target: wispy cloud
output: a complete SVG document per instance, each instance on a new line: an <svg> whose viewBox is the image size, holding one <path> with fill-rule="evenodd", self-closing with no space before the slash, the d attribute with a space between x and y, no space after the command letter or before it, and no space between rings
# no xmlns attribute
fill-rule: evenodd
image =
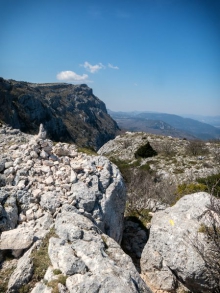
<svg viewBox="0 0 220 293"><path fill-rule="evenodd" d="M79 66L82 66L88 71L91 73L95 73L102 69L106 68L105 67L102 63L99 63L95 65L92 65L86 61L87 62L83 62L85 63Z"/></svg>
<svg viewBox="0 0 220 293"><path fill-rule="evenodd" d="M56 76L58 80L63 81L76 82L80 82L87 81L88 77L88 75L87 74L79 75L72 71L61 71L61 72L56 75L58 76Z"/></svg>
<svg viewBox="0 0 220 293"><path fill-rule="evenodd" d="M120 68L117 66L113 66L112 64L108 63L108 66L109 68L118 70Z"/></svg>

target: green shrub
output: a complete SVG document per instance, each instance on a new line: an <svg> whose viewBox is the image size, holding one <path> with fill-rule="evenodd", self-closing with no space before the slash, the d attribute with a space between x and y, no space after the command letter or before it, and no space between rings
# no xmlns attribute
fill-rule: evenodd
<svg viewBox="0 0 220 293"><path fill-rule="evenodd" d="M140 166L141 160L139 159L132 163L131 162L127 160L123 160L117 159L113 157L110 157L111 162L115 164L119 169L125 181L126 182L128 183L130 179L130 174L132 169Z"/></svg>
<svg viewBox="0 0 220 293"><path fill-rule="evenodd" d="M204 191L202 192L207 191L207 186L205 184L199 183L188 183L190 184L183 183L185 184L178 185L176 193L176 197L175 202L179 200L181 197L185 195L194 193Z"/></svg>
<svg viewBox="0 0 220 293"><path fill-rule="evenodd" d="M97 152L91 147L78 147L78 152L80 152L84 153L88 155L96 155L97 157Z"/></svg>
<svg viewBox="0 0 220 293"><path fill-rule="evenodd" d="M45 273L47 269L51 264L50 259L48 253L49 239L52 237L57 237L53 228L50 231L45 237L42 241L42 242L39 248L34 249L31 254L31 257L33 261L34 269L34 273L32 277L32 281L35 282L39 281L43 278Z"/></svg>
<svg viewBox="0 0 220 293"><path fill-rule="evenodd" d="M138 148L136 152L135 153L135 157L137 158L142 157L140 158L145 158L152 157L157 155L157 153L151 146L149 142L146 143L146 144Z"/></svg>
<svg viewBox="0 0 220 293"><path fill-rule="evenodd" d="M220 173L218 174L210 175L210 176L203 178L201 178L197 179L197 182L206 186L206 191L207 191L217 197L220 197Z"/></svg>
<svg viewBox="0 0 220 293"><path fill-rule="evenodd" d="M54 275L57 275L62 274L61 270L59 269L54 269L53 272Z"/></svg>
<svg viewBox="0 0 220 293"><path fill-rule="evenodd" d="M1 268L0 279L0 292L5 292L7 291L8 283L9 280L11 275L13 272L15 268L16 267L13 267L5 269Z"/></svg>
<svg viewBox="0 0 220 293"><path fill-rule="evenodd" d="M146 229L146 224L150 222L152 217L149 214L150 210L148 209L143 209L137 210L139 209L135 209L127 211L125 215L127 220L132 220L130 221L136 222L140 224L141 223Z"/></svg>
<svg viewBox="0 0 220 293"><path fill-rule="evenodd" d="M66 282L67 276L65 276L61 274L62 275L59 275L57 279L52 280L49 282L48 282L47 286L52 288L52 293L59 293L58 286L59 282L60 283L65 286L66 284Z"/></svg>

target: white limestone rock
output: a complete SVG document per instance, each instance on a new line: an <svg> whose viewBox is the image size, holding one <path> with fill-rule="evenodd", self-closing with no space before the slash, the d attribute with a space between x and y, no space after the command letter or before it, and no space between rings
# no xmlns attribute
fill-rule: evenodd
<svg viewBox="0 0 220 293"><path fill-rule="evenodd" d="M52 288L47 286L42 282L38 282L35 286L33 290L32 289L31 293L52 293L53 288L52 290Z"/></svg>
<svg viewBox="0 0 220 293"><path fill-rule="evenodd" d="M60 205L59 197L57 197L56 193L52 192L45 192L41 195L41 199L40 204L42 208L49 211L53 214Z"/></svg>
<svg viewBox="0 0 220 293"><path fill-rule="evenodd" d="M199 230L202 224L207 224L207 220L206 216L210 202L210 194L203 192L187 195L182 198L173 206L157 213L153 217L151 222L150 237L142 253L141 260L141 267L142 273L151 285L158 290L162 290L171 291L176 289L177 285L177 277L191 292L211 292L215 285L211 277L203 259L196 248L194 247L195 241L199 241L204 247L208 246L204 236ZM218 220L220 224L220 219Z"/></svg>
<svg viewBox="0 0 220 293"><path fill-rule="evenodd" d="M29 247L33 242L33 231L25 229L15 229L11 230L2 232L0 240L0 249L3 250L10 249L14 250L25 249Z"/></svg>
<svg viewBox="0 0 220 293"><path fill-rule="evenodd" d="M32 276L34 268L33 267L33 263L31 257L32 250L38 247L39 244L40 246L40 242L36 242L19 260L16 268L10 277L8 284L8 289L7 293L16 293L23 285L28 283Z"/></svg>

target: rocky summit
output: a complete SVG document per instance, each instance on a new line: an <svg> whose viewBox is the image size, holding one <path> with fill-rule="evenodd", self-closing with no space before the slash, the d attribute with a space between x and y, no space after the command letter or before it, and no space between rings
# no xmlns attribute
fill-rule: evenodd
<svg viewBox="0 0 220 293"><path fill-rule="evenodd" d="M0 293L11 293L155 293L180 293L187 292L215 293L220 288L218 267L219 253L220 200L205 192L201 192L185 195L173 205L151 213L151 223L141 223L130 216L125 222L124 214L127 203L125 183L119 169L106 157L99 155L90 155L80 152L76 145L60 142L56 143L47 138L47 132L42 124L37 135L26 134L0 122Z"/></svg>
<svg viewBox="0 0 220 293"><path fill-rule="evenodd" d="M94 95L91 88L84 84L76 85L60 83L48 84L39 84L0 79L0 119L14 128L20 129L21 131L32 134L37 134L40 124L43 123L49 138L55 141L70 142L74 142L78 145L91 147L97 150L110 139L114 138L118 129L116 122L109 116L106 110L105 104Z"/></svg>
<svg viewBox="0 0 220 293"><path fill-rule="evenodd" d="M131 260L120 247L123 229L123 215L125 207L126 195L123 179L117 167L106 158L101 156L91 156L78 152L76 145L64 143L54 143L46 138L46 132L41 124L39 135L34 136L26 134L7 126L1 126L0 131L0 235L0 261L1 265L0 284L0 291L9 293L24 292L40 293L47 292L77 293L108 292L126 292L130 293L151 291L141 278Z"/></svg>

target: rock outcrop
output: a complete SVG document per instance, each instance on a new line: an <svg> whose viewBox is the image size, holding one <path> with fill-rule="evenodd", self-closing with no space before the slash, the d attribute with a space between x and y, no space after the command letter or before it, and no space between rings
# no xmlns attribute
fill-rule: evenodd
<svg viewBox="0 0 220 293"><path fill-rule="evenodd" d="M36 84L11 80L5 80L0 77L0 119L14 128L17 128L26 133L36 134L39 128L40 123L44 123L44 126L48 133L50 139L55 141L70 142L74 142L79 145L92 147L97 150L110 139L114 138L118 127L116 123L107 113L105 104L94 95L91 88L84 84L80 85L64 84L60 83L50 84Z"/></svg>
<svg viewBox="0 0 220 293"><path fill-rule="evenodd" d="M125 292L131 293L142 292L150 293L151 291L141 278L129 257L120 249L123 227L123 215L125 207L126 195L124 182L118 168L106 158L101 156L90 156L78 152L76 145L70 145L66 143L55 143L45 138L46 134L42 125L38 135L32 136L3 125L0 129L0 161L2 182L0 192L0 259L3 263L1 273L3 284L0 284L0 291L9 293L24 292L38 293L49 292L54 288L60 293ZM4 264L8 262L5 257L10 252L18 260L14 268L9 274ZM38 268L42 263L44 268ZM8 280L6 285L4 280Z"/></svg>
<svg viewBox="0 0 220 293"><path fill-rule="evenodd" d="M196 154L192 155L188 150L191 141L170 137L161 136L142 132L127 132L122 135L118 135L115 139L109 141L98 150L98 154L109 157L111 159L117 161L123 161L128 165L138 161L135 157L135 153L139 147L149 142L153 149L157 151L158 155L153 157L146 158L142 158L140 165L144 165L148 164L151 170L156 173L157 177L163 179L167 179L171 182L185 182L187 183L196 180L196 178L206 177L220 172L220 149L218 141L208 142L203 142L203 145L197 147Z"/></svg>
<svg viewBox="0 0 220 293"><path fill-rule="evenodd" d="M205 224L207 226L211 224L208 212L211 198L208 193L201 192L193 194L187 195L182 198L172 207L166 209L155 214L151 222L150 236L141 256L141 268L144 279L156 290L162 290L170 292L176 292L177 286L177 281L179 281L192 292L215 292L216 280L214 280L206 261L206 254L209 250L208 249L210 241L206 239L206 235L202 229ZM213 218L220 227L220 219L218 214L212 214ZM213 265L216 259L212 259Z"/></svg>

